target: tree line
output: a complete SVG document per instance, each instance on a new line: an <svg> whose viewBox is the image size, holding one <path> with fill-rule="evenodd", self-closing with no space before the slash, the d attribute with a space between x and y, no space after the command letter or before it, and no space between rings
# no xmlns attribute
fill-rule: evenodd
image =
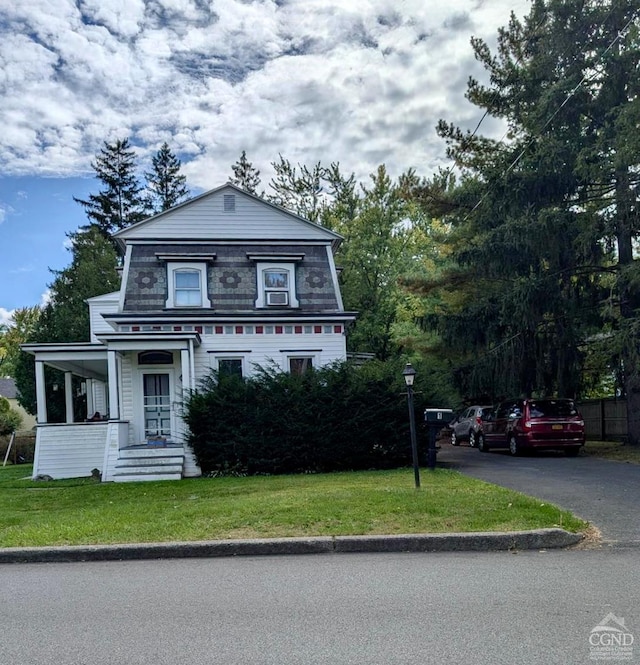
<svg viewBox="0 0 640 665"><path fill-rule="evenodd" d="M245 151L231 168L230 182L341 234L345 238L336 257L345 307L360 314L348 337L349 350L373 352L382 362L402 357L424 365L424 376L449 390L453 400L491 402L513 394L583 397L619 394L628 397L630 441L640 443L640 299L637 242L639 233L640 133L639 9L633 0L533 0L529 14L520 20L513 13L499 33L495 52L482 40L472 39L473 54L486 70L488 84L470 77L465 97L488 118L501 120L507 130L500 141L476 132L464 131L443 118L437 127L453 166L425 178L409 168L394 180L380 164L366 182L358 182L353 174L343 173L338 163L294 164L281 155L272 163L274 175L265 187ZM187 195L179 163L166 145L164 185L153 188L153 204L136 181L134 164L117 157L118 143L105 146L93 164L103 189L83 202L89 222L73 245L72 273L93 249L92 232L108 242L113 231L178 202ZM73 274L59 272L51 285L54 310L74 294ZM49 324L47 342L71 334L70 326ZM102 292L118 287L115 269L99 285ZM111 266L118 262L106 245L98 253ZM44 310L36 327L41 331L49 315ZM126 154L130 146L122 140L120 150Z"/></svg>

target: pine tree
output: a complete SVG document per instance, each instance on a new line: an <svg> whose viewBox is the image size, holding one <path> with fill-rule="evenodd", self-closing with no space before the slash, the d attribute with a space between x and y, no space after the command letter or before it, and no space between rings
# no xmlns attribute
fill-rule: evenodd
<svg viewBox="0 0 640 665"><path fill-rule="evenodd" d="M232 165L233 177L229 177L229 182L254 195L258 195L257 190L260 184L260 171L254 168L251 162L247 161L246 152L243 150L238 161Z"/></svg>
<svg viewBox="0 0 640 665"><path fill-rule="evenodd" d="M279 161L271 164L276 174L269 184L273 194L267 196L268 200L314 222L318 222L323 213L327 203L324 194L324 185L328 171L319 162L310 168L305 165L298 164L297 168L279 154Z"/></svg>
<svg viewBox="0 0 640 665"><path fill-rule="evenodd" d="M638 394L632 379L640 384L637 329L640 311L637 293L638 276L632 256L633 239L640 231L635 190L638 185L638 135L632 128L640 115L638 61L637 3L626 0L534 0L530 14L521 22L512 15L508 26L500 30L495 55L482 40L472 40L475 56L488 72L488 86L470 78L467 95L470 101L509 126L505 141L496 141L461 130L442 120L437 127L464 176L453 194L433 182L417 196L427 207L445 209L436 199L444 193L453 230L451 247L454 266L440 279L413 284L421 292L457 287L459 295L449 308L432 313L430 324L442 332L449 347L468 351L468 365L459 367L459 379L469 391L490 388L494 395L518 392L575 395L581 391L586 350L596 333L606 332L613 363L618 352L626 372L627 394ZM599 307L607 292L615 296L603 312Z"/></svg>
<svg viewBox="0 0 640 665"><path fill-rule="evenodd" d="M186 177L180 173L181 162L170 150L166 141L152 159L152 170L144 174L147 181L147 187L149 191L148 204L154 214L168 210L182 201L189 196L189 191L186 185Z"/></svg>
<svg viewBox="0 0 640 665"><path fill-rule="evenodd" d="M109 240L114 232L144 219L148 216L143 196L143 190L136 177L135 153L130 146L127 138L110 143L105 142L92 166L103 187L98 194L90 194L87 201L74 197L74 200L83 206L90 221L84 228L97 227L103 236Z"/></svg>

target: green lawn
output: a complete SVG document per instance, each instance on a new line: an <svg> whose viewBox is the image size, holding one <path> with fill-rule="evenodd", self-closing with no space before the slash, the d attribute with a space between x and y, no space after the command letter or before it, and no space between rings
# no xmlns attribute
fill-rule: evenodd
<svg viewBox="0 0 640 665"><path fill-rule="evenodd" d="M20 465L0 470L0 547L143 542L188 541L218 539L330 535L422 533L519 530L548 527L561 527L571 531L583 531L588 525L568 513L542 501L443 469L422 472L422 489L415 490L412 469L309 475L237 478L196 479L162 482L103 484L87 479L35 482L25 479L32 467Z"/></svg>

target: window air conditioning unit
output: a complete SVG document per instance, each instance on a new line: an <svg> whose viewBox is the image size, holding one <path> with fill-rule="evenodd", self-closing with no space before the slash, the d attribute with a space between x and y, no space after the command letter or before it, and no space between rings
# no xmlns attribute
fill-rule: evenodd
<svg viewBox="0 0 640 665"><path fill-rule="evenodd" d="M281 291L272 291L266 293L267 301L267 305L272 306L278 306L276 305L284 306L288 305L288 293Z"/></svg>

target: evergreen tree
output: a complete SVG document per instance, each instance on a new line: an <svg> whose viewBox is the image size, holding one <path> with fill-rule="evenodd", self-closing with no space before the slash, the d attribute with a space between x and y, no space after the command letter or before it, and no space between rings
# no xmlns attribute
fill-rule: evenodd
<svg viewBox="0 0 640 665"><path fill-rule="evenodd" d="M154 214L170 209L189 196L189 191L186 185L186 177L180 173L181 162L170 150L166 141L152 159L152 171L145 173L149 192L148 205Z"/></svg>
<svg viewBox="0 0 640 665"><path fill-rule="evenodd" d="M319 162L310 168L300 164L294 166L280 154L279 161L271 164L276 174L269 184L273 194L267 196L268 200L314 222L319 222L327 203L324 193L324 183L328 172Z"/></svg>
<svg viewBox="0 0 640 665"><path fill-rule="evenodd" d="M135 153L130 146L127 138L110 143L105 142L92 166L103 187L98 194L90 194L87 201L74 197L74 200L83 206L90 221L84 229L94 226L99 229L104 238L110 239L114 232L142 220L148 216L143 195L143 190L136 177ZM118 247L114 244L117 252Z"/></svg>
<svg viewBox="0 0 640 665"><path fill-rule="evenodd" d="M246 152L243 150L238 161L232 165L233 177L229 177L229 182L254 195L258 195L257 190L260 184L260 171L254 168L251 162L247 161Z"/></svg>
<svg viewBox="0 0 640 665"><path fill-rule="evenodd" d="M448 344L469 351L469 365L460 368L459 378L469 392L488 387L495 397L504 392L579 394L582 388L584 359L591 342L604 328L611 353L618 350L625 372L626 392L631 401L638 378L638 309L633 242L640 232L637 205L639 138L632 128L640 116L638 57L637 3L626 0L534 0L530 14L521 22L512 15L508 26L500 30L496 55L482 40L472 40L475 55L489 73L490 85L484 86L471 78L467 95L471 102L508 124L508 140L499 142L471 134L441 120L438 129L449 145L449 153L463 170L463 181L453 194L432 182L417 196L427 206L443 208L437 196L444 194L452 227L453 266L442 279L413 284L424 292L463 286L457 303L431 316L430 325L442 331ZM614 295L604 312L599 307L607 292ZM640 430L630 423L630 438L639 440ZM640 410L630 403L630 414Z"/></svg>

